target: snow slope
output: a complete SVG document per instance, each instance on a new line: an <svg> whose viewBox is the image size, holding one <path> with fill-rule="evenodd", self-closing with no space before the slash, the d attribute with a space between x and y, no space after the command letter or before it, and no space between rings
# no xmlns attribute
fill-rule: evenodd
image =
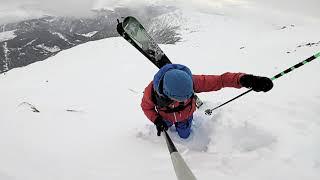
<svg viewBox="0 0 320 180"><path fill-rule="evenodd" d="M157 69L123 39L119 38L112 38L103 40L87 43L65 51L43 62L38 62L29 66L12 70L0 76L0 110L0 180L56 180L141 179L176 179L167 148L163 139L155 136L155 127L146 119L140 108L140 102L144 88L151 80ZM215 112L214 116L206 116L203 111L237 95L246 90L226 89L217 92L200 94L200 98L206 101L204 107L197 111L194 118L193 133L190 139L184 140L179 139L173 130L170 135L197 178L222 180L237 179L255 180L280 179L298 180L302 179L315 180L320 177L320 120L320 85L317 79L320 75L318 59L275 81L275 88L267 93L251 93ZM304 44L320 41L316 38L320 28L319 24L298 19L285 25L282 20L270 17L264 21L255 16L249 15L236 16L228 13L219 15L190 12L183 12L184 26L181 31L184 39L179 44L161 46L172 61L188 65L195 74L219 74L227 71L252 73L259 75L272 76L312 55L320 50L319 45L315 44L310 47ZM34 113L32 107L36 108L41 113Z"/></svg>
<svg viewBox="0 0 320 180"><path fill-rule="evenodd" d="M11 31L8 31L0 32L0 42L6 41L12 39L16 37L15 33L14 35L15 30Z"/></svg>

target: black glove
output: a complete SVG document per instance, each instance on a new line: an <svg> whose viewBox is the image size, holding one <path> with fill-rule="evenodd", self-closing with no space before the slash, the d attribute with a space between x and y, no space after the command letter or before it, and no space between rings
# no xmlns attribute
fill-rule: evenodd
<svg viewBox="0 0 320 180"><path fill-rule="evenodd" d="M168 130L168 127L164 120L159 116L154 122L154 123L156 126L157 132L157 136L160 136L161 132L165 130L165 131Z"/></svg>
<svg viewBox="0 0 320 180"><path fill-rule="evenodd" d="M261 91L266 92L272 89L273 88L273 84L272 80L266 77L263 77L251 75L243 75L240 79L240 84L244 87L248 88L252 88L254 91L259 92Z"/></svg>

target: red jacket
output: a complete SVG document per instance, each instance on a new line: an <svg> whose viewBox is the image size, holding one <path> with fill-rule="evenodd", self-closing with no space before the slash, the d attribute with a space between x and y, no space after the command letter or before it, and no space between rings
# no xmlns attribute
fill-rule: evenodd
<svg viewBox="0 0 320 180"><path fill-rule="evenodd" d="M142 109L147 118L153 122L154 122L157 117L160 116L164 119L173 122L173 123L185 120L193 114L196 109L195 103L195 99L191 98L185 101L184 104L189 106L178 112L165 112L166 108L158 108L153 100L152 94L154 90L152 81L145 89L141 104ZM239 80L244 73L228 73L230 72L219 75L193 75L193 84L194 92L197 93L204 92L217 91L223 88L228 87L241 88ZM176 101L169 105L172 108L179 106L179 102ZM190 105L190 101L192 101Z"/></svg>

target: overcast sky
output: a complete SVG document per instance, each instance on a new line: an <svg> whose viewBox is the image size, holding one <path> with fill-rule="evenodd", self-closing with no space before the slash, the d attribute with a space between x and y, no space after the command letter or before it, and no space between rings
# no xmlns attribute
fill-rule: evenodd
<svg viewBox="0 0 320 180"><path fill-rule="evenodd" d="M18 20L22 18L36 17L45 13L47 14L60 15L85 16L89 14L90 9L95 8L108 7L112 8L120 5L129 6L144 4L156 1L160 4L166 4L187 7L209 8L213 7L215 8L226 5L243 5L252 6L256 4L266 7L289 12L296 12L307 16L311 16L315 18L320 18L320 13L319 9L320 5L320 0L0 0L0 24L7 21Z"/></svg>

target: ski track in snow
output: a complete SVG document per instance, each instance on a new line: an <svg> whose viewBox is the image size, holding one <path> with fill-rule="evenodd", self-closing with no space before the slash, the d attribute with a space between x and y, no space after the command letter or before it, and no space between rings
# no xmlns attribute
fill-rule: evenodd
<svg viewBox="0 0 320 180"><path fill-rule="evenodd" d="M151 80L157 69L123 39L118 37L83 44L71 49L63 51L47 60L35 63L26 67L14 69L5 74L0 74L0 106L1 110L0 123L0 180L52 180L75 179L79 180L118 179L176 179L166 145L162 137L157 137L154 125L147 120L140 108L140 103L143 89ZM252 92L216 111L211 117L204 114L205 109L214 107L239 94L244 91L228 88L212 93L200 93L199 97L205 101L205 105L195 113L191 137L185 140L179 138L174 129L170 129L169 133L188 165L199 179L217 179L222 180L239 179L254 180L285 179L298 180L302 179L317 180L320 176L320 144L318 140L320 136L319 106L320 98L320 84L306 81L311 77L319 77L319 59L277 80L273 90L265 94ZM285 18L276 19L271 13L269 21L264 21L254 16L235 16L236 12L232 11L221 15L187 12L182 13L184 21L185 32L183 41L174 45L160 46L172 61L190 66L194 74L220 74L226 72L246 72L259 75L271 76L319 51L318 47L302 47L287 55L286 51L315 38L320 29L320 25L298 19L295 28L279 30ZM39 113L32 112L32 105L41 111Z"/></svg>

